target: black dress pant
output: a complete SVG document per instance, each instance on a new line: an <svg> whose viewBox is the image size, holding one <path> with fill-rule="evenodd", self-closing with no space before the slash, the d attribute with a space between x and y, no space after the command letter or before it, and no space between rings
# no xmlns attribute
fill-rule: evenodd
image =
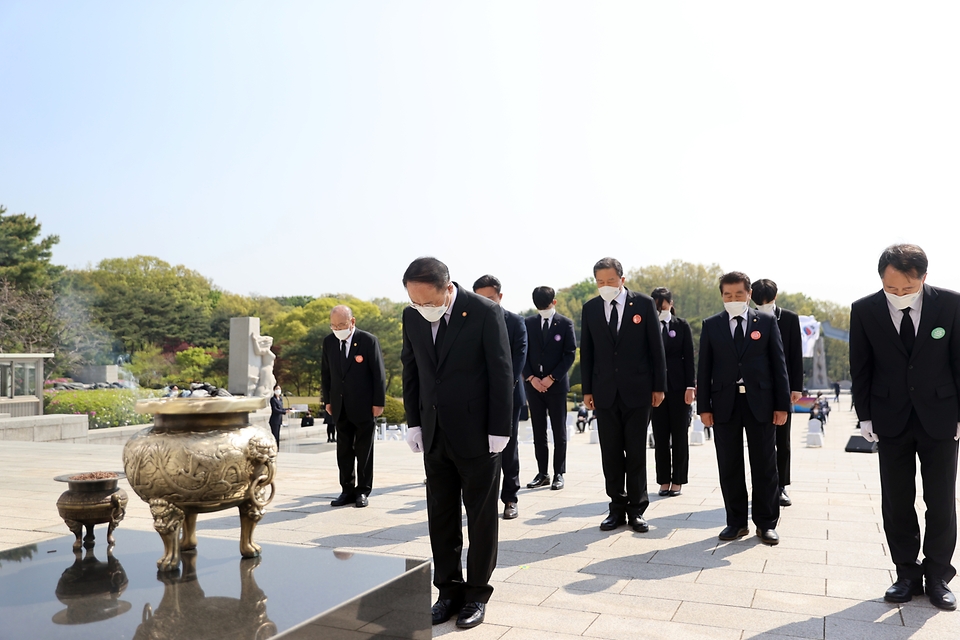
<svg viewBox="0 0 960 640"><path fill-rule="evenodd" d="M688 483L689 454L688 431L691 415L691 406L684 402L685 390L666 392L663 402L657 407L653 408L651 418L655 443L655 455L657 483L661 485L668 484L684 485Z"/></svg>
<svg viewBox="0 0 960 640"><path fill-rule="evenodd" d="M450 447L442 430L438 429L433 439L431 450L423 455L427 484L428 527L434 563L434 584L439 591L440 598L463 602L488 602L493 591L489 581L497 562L499 515L497 493L500 484L501 454L488 453L472 458L462 458ZM469 542L467 557L467 580L463 578L461 554L463 546L461 501L466 511Z"/></svg>
<svg viewBox="0 0 960 640"><path fill-rule="evenodd" d="M759 529L775 529L779 519L779 485L776 460L776 429L772 423L758 421L750 409L746 394L737 394L733 413L728 422L716 424L714 431L715 444L718 462L720 484L726 512L726 525L737 527L746 527L748 520L748 494L746 485L743 446L744 430L746 434L752 481L752 513L753 521Z"/></svg>
<svg viewBox="0 0 960 640"><path fill-rule="evenodd" d="M635 408L626 406L618 393L612 406L608 408L595 408L606 492L611 501L610 513L642 515L649 504L646 473L646 430L650 419L651 405L647 404Z"/></svg>
<svg viewBox="0 0 960 640"><path fill-rule="evenodd" d="M522 406L515 396L513 420L510 441L501 453L501 460L503 476L500 498L504 504L518 502L518 494L520 486L520 464L518 446L518 431L519 419Z"/></svg>
<svg viewBox="0 0 960 640"><path fill-rule="evenodd" d="M560 393L541 393L533 388L529 383L525 382L534 438L534 447L539 473L547 475L549 464L549 451L547 439L547 415L553 432L554 450L554 459L553 470L554 474L565 474L565 465L567 442L566 413L566 394Z"/></svg>
<svg viewBox="0 0 960 640"><path fill-rule="evenodd" d="M776 427L777 471L778 469L779 486L785 487L791 484L790 468L791 466L791 426L793 411L787 413L787 420L785 424Z"/></svg>
<svg viewBox="0 0 960 640"><path fill-rule="evenodd" d="M922 576L949 581L957 574L951 563L957 539L956 486L958 458L958 442L952 439L935 440L924 430L916 412L912 411L905 429L897 437L880 436L878 447L884 531L900 578L918 579ZM924 502L926 506L922 565L919 559L921 542L920 529L915 506L916 490L916 461L919 456Z"/></svg>
<svg viewBox="0 0 960 640"><path fill-rule="evenodd" d="M283 418L283 414L272 414L268 422L270 426L272 434L274 435L278 447L279 449L280 437L280 432Z"/></svg>
<svg viewBox="0 0 960 640"><path fill-rule="evenodd" d="M342 493L350 495L362 494L369 495L372 488L373 473L375 422L371 412L369 419L362 421L354 421L346 416L346 412L342 411L337 424L338 437L336 443L337 459Z"/></svg>

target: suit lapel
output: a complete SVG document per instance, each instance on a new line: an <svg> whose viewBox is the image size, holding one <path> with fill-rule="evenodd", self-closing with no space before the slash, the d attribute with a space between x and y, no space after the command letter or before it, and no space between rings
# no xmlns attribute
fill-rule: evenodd
<svg viewBox="0 0 960 640"><path fill-rule="evenodd" d="M751 344L755 342L751 336L753 332L757 330L757 326L759 323L758 312L752 309L747 310L746 325L744 328L744 342L742 352L738 355L742 356L749 349Z"/></svg>
<svg viewBox="0 0 960 640"><path fill-rule="evenodd" d="M351 337L349 345L349 352L346 361L343 366L342 375L346 375L355 359L355 358L358 353L359 335L356 329Z"/></svg>
<svg viewBox="0 0 960 640"><path fill-rule="evenodd" d="M431 323L430 323L421 317L417 320L418 330L420 332L430 359L436 369L437 364Z"/></svg>
<svg viewBox="0 0 960 640"><path fill-rule="evenodd" d="M740 354L737 351L730 327L730 317L728 312L725 309L720 316L722 319L722 339L724 343L728 345L733 354L738 358Z"/></svg>
<svg viewBox="0 0 960 640"><path fill-rule="evenodd" d="M438 370L444 361L465 322L468 315L467 309L470 305L470 301L464 291L455 283L458 288L457 297L452 310L446 333L437 365Z"/></svg>
<svg viewBox="0 0 960 640"><path fill-rule="evenodd" d="M883 291L881 290L874 296L873 301L876 310L875 317L880 326L881 333L885 334L888 341L892 343L906 356L908 355L897 330L894 326L890 315L887 301ZM917 346L915 343L915 350Z"/></svg>
<svg viewBox="0 0 960 640"><path fill-rule="evenodd" d="M932 339L931 334L937 325L940 308L937 292L931 287L924 285L923 299L920 324L912 354L914 356Z"/></svg>
<svg viewBox="0 0 960 640"><path fill-rule="evenodd" d="M620 322L620 327L617 333L615 344L619 345L623 334L628 325L628 320L631 324L633 322L632 318L637 314L634 303L634 297L631 291L627 290L627 293L621 313Z"/></svg>

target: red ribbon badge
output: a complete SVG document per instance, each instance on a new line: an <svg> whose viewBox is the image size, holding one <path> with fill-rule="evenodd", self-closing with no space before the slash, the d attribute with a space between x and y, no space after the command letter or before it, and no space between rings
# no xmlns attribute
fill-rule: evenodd
<svg viewBox="0 0 960 640"><path fill-rule="evenodd" d="M761 337L761 333L758 331L753 331L751 334L751 338L754 340L759 340Z"/></svg>
<svg viewBox="0 0 960 640"><path fill-rule="evenodd" d="M636 324L640 324L642 320L641 316L639 315L634 315L632 319L633 323Z"/></svg>
<svg viewBox="0 0 960 640"><path fill-rule="evenodd" d="M363 356L361 355L357 355L355 358L355 360L358 364L363 362L364 360ZM757 332L757 337L759 337L759 335Z"/></svg>

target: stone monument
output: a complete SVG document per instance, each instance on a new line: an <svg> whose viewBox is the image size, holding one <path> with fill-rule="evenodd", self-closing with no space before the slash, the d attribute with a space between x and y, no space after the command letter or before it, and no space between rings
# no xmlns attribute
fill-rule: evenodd
<svg viewBox="0 0 960 640"><path fill-rule="evenodd" d="M230 333L228 391L235 395L266 397L270 395L276 382L273 372L273 367L276 356L271 350L273 337L260 335L260 319L256 317L240 317L230 319Z"/></svg>

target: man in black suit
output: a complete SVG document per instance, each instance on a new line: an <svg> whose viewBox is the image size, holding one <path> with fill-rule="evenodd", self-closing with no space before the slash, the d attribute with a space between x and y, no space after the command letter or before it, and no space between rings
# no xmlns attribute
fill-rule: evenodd
<svg viewBox="0 0 960 640"><path fill-rule="evenodd" d="M330 316L332 333L325 337L322 346L321 377L322 400L339 433L337 441L337 459L342 493L331 502L331 506L341 506L352 503L359 508L366 507L372 487L375 419L383 413L385 402L385 370L379 342L374 335L356 328L356 321L350 308L339 304L331 310Z"/></svg>
<svg viewBox="0 0 960 640"><path fill-rule="evenodd" d="M522 317L504 308L503 313L512 355L512 368L514 380L512 430L509 443L502 452L501 461L503 476L500 498L504 505L503 520L518 518L518 493L520 486L520 465L517 439L519 420L522 406L526 403L523 385L521 381L522 370L527 357L527 332ZM484 275L473 284L473 292L500 305L503 297L500 280L491 275Z"/></svg>
<svg viewBox="0 0 960 640"><path fill-rule="evenodd" d="M851 306L850 359L855 405L864 439L878 443L883 523L891 557L897 568L897 580L885 593L886 602L906 602L926 591L931 603L942 610L956 610L956 598L946 585L957 573L951 562L957 539L956 489L960 409L960 293L925 285L928 261L921 247L901 243L887 248L880 257L878 268L884 289L857 301ZM919 558L921 534L915 508L916 460L919 456L926 510L922 563Z"/></svg>
<svg viewBox="0 0 960 640"><path fill-rule="evenodd" d="M545 286L540 286L533 290L533 301L539 313L524 320L529 338L528 356L523 368L534 438L535 455L538 465L538 474L526 487L533 488L550 485L552 490L563 489L567 441L566 417L567 413L566 398L569 388L568 372L576 357L576 341L573 321L556 312L555 289ZM548 471L549 453L547 439L547 419L548 413L554 441L554 474L552 485Z"/></svg>
<svg viewBox="0 0 960 640"><path fill-rule="evenodd" d="M599 527L606 532L627 523L638 533L650 530L642 515L649 504L646 482L646 433L652 408L662 403L666 386L666 365L657 312L651 297L625 289L622 263L613 258L604 258L596 263L593 270L600 295L585 303L582 310L581 339L581 368L584 405L596 413L606 493L610 499L609 513Z"/></svg>
<svg viewBox="0 0 960 640"><path fill-rule="evenodd" d="M777 427L776 439L778 476L779 480L779 504L783 507L792 505L792 501L785 488L791 484L791 423L793 407L802 396L803 385L802 338L799 317L795 312L776 306L778 287L774 281L767 279L760 279L753 283L751 298L760 312L773 314L776 319L781 336L788 374L790 393L790 408L786 423Z"/></svg>
<svg viewBox="0 0 960 640"><path fill-rule="evenodd" d="M752 516L762 543L778 545L777 523L779 519L778 482L776 459L776 426L786 423L790 403L789 384L781 337L776 320L772 315L757 312L749 307L751 289L749 277L739 271L722 275L719 282L725 310L704 320L702 327L698 370L697 407L704 426L713 426L721 489L726 512L726 526L718 536L723 541L733 540L748 535L748 503L743 454L743 435L746 430L752 480Z"/></svg>
<svg viewBox="0 0 960 640"><path fill-rule="evenodd" d="M501 466L501 452L509 443L512 427L514 385L509 341L501 307L451 282L446 264L428 256L411 262L402 279L412 304L403 312L403 394L408 427L407 440L413 452L423 452L427 486L428 525L434 561L434 583L440 594L432 609L433 624L440 624L459 612L456 626L467 629L483 622L486 605L493 591L489 581L497 561L498 529L497 491ZM462 531L461 500L467 512L469 540L466 582L461 569Z"/></svg>

